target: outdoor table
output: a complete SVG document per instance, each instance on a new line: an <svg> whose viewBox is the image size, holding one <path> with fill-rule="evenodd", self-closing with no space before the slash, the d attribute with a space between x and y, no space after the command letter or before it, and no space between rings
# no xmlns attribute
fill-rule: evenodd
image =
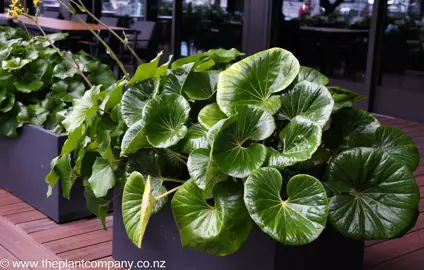
<svg viewBox="0 0 424 270"><path fill-rule="evenodd" d="M38 17L38 24L44 31L49 32L84 32L89 31L83 23L79 22L70 21L44 17ZM37 30L38 28L35 22L23 16L19 17L19 22L22 22L27 28ZM93 30L97 31L102 30L106 30L106 28L99 24L88 24ZM110 29L117 31L126 31L131 30L126 28L111 26ZM0 18L4 19L8 19L13 20L9 17L4 13L0 13Z"/></svg>

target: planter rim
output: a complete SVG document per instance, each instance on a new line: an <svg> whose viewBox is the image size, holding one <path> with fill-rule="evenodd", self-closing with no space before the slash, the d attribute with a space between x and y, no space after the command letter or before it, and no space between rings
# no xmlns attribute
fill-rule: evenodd
<svg viewBox="0 0 424 270"><path fill-rule="evenodd" d="M30 126L44 132L49 133L49 134L58 138L66 137L69 135L67 134L58 134L52 131L36 125L32 124L23 124L29 126Z"/></svg>

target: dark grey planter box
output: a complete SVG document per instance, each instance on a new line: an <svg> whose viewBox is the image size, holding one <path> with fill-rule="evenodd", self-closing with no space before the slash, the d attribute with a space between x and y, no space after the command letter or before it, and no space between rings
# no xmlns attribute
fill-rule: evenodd
<svg viewBox="0 0 424 270"><path fill-rule="evenodd" d="M118 261L132 261L135 266L138 261L144 261L145 265L134 269L153 268L154 261L162 262L166 269L179 270L286 270L317 270L321 269L332 270L357 270L362 269L363 251L363 242L349 239L341 235L329 225L317 240L307 245L301 246L284 246L279 244L274 240L255 226L246 242L239 251L232 255L224 257L218 257L192 250L182 248L181 245L179 232L175 223L169 202L161 212L151 218L144 236L142 249L138 249L127 237L122 217L121 196L114 201L113 251L113 258ZM157 264L155 269L161 268Z"/></svg>
<svg viewBox="0 0 424 270"><path fill-rule="evenodd" d="M5 189L29 204L58 223L61 223L86 217L93 215L86 208L86 203L82 181L78 180L76 181L71 193L71 201L64 198L61 193L61 187L60 180L53 190L52 195L48 198L46 197L47 187L45 180L46 175L50 172L50 161L61 153L62 146L67 139L67 135L59 135L49 131L33 125L24 125L18 137L11 138L0 136L0 187Z"/></svg>

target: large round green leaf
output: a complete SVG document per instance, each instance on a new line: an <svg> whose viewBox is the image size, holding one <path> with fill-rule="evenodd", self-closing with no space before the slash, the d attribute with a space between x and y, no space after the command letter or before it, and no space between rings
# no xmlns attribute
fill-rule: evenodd
<svg viewBox="0 0 424 270"><path fill-rule="evenodd" d="M190 154L193 150L201 148L207 148L209 147L209 143L207 139L207 130L198 124L194 124L189 128L186 136L182 139L178 145L181 152L188 154Z"/></svg>
<svg viewBox="0 0 424 270"><path fill-rule="evenodd" d="M322 129L318 124L308 119L298 116L297 115L280 133L280 137L282 145L281 147L281 151L273 150L270 152L269 161L268 160L269 166L274 167L282 168L294 165L298 162L304 161L310 159L321 143Z"/></svg>
<svg viewBox="0 0 424 270"><path fill-rule="evenodd" d="M200 189L205 190L207 194L211 194L212 189L216 183L226 180L228 176L219 170L215 163L211 157L211 150L202 148L204 149L195 149L190 155L187 162L188 171L193 180Z"/></svg>
<svg viewBox="0 0 424 270"><path fill-rule="evenodd" d="M229 181L219 183L215 185L213 192L214 205L208 204L204 192L195 184L193 180L189 180L177 191L172 201L172 207L175 220L180 231L182 246L185 248L189 248L210 253L217 256L224 256L229 255L237 251L246 240L252 227L252 223L243 202L243 190L242 185Z"/></svg>
<svg viewBox="0 0 424 270"><path fill-rule="evenodd" d="M237 108L237 114L225 122L216 133L213 145L213 151L212 155L218 167L225 173L234 177L247 177L253 171L259 168L265 161L267 154L267 148L262 144L255 143L253 142L263 140L271 136L275 129L275 123L273 117L264 109L250 105L247 106L241 106Z"/></svg>
<svg viewBox="0 0 424 270"><path fill-rule="evenodd" d="M153 80L145 80L130 87L124 94L121 101L121 105L123 118L127 126L130 127L142 118L142 112L145 105L147 101L151 99L155 94L157 90L157 83Z"/></svg>
<svg viewBox="0 0 424 270"><path fill-rule="evenodd" d="M245 189L244 200L250 215L257 225L265 232L275 239L285 245L302 245L313 241L319 236L325 227L328 213L328 199L324 188L320 182L312 176L300 174L293 177L288 181L286 195L287 199L282 199L280 193L282 186L282 178L278 170L271 168L261 168L251 174L245 183Z"/></svg>
<svg viewBox="0 0 424 270"><path fill-rule="evenodd" d="M154 198L150 188L150 179L145 183L143 175L137 172L133 172L128 179L124 188L122 199L122 215L127 234L133 243L139 248L141 247L143 236L154 207L156 201Z"/></svg>
<svg viewBox="0 0 424 270"><path fill-rule="evenodd" d="M197 100L203 100L208 99L213 96L215 92L218 79L219 71L206 71L204 72L192 72L188 77L184 85L183 91L190 99Z"/></svg>
<svg viewBox="0 0 424 270"><path fill-rule="evenodd" d="M281 104L279 98L272 94L282 91L291 84L298 74L300 68L298 60L289 52L285 50L277 48L273 48L248 57L233 65L219 75L217 91L217 102L222 111L228 115L232 114L236 106L248 104L267 109L269 113L273 114L277 112Z"/></svg>
<svg viewBox="0 0 424 270"><path fill-rule="evenodd" d="M331 149L336 150L340 146L346 143L347 140L351 140L356 136L360 136L364 134L373 134L380 125L378 121L371 113L358 109L349 107L345 107L336 112L332 118L331 123L330 129L325 132L324 138L325 146Z"/></svg>
<svg viewBox="0 0 424 270"><path fill-rule="evenodd" d="M187 134L188 128L184 125L187 121L189 116L190 108L189 102L182 97L176 94L162 94L149 101L146 105L143 112L143 119L147 122L145 127L147 139L152 146L159 148L166 148L177 144Z"/></svg>
<svg viewBox="0 0 424 270"><path fill-rule="evenodd" d="M331 115L333 108L334 102L331 95L325 86L320 85L306 81L296 84L294 88L285 93L281 97L281 107L277 115L279 120L289 120L299 115L309 119L317 123L322 127L324 127Z"/></svg>
<svg viewBox="0 0 424 270"><path fill-rule="evenodd" d="M397 236L407 228L416 216L420 195L415 180L407 168L383 151L371 148L357 148L339 153L328 166L325 177L325 184L335 195L331 198L329 216L331 223L343 234L350 237L360 239L384 239Z"/></svg>
<svg viewBox="0 0 424 270"><path fill-rule="evenodd" d="M303 81L307 81L320 85L327 85L329 81L329 79L324 75L316 70L313 69L308 67L302 66L301 65L300 70L298 76L298 80L299 82Z"/></svg>
<svg viewBox="0 0 424 270"><path fill-rule="evenodd" d="M389 126L381 126L376 129L375 134L361 134L357 136L353 136L349 139L346 142L342 147L344 149L348 149L358 147L371 147L378 148L389 154L398 161L404 164L412 172L416 170L420 161L419 151L410 137L400 129Z"/></svg>
<svg viewBox="0 0 424 270"><path fill-rule="evenodd" d="M217 123L221 120L227 118L227 116L221 111L217 103L213 103L206 106L200 111L198 116L198 120L201 125L207 129L211 128Z"/></svg>

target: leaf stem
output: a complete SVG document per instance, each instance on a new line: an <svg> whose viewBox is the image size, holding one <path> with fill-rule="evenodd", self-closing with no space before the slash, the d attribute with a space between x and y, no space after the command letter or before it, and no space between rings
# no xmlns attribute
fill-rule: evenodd
<svg viewBox="0 0 424 270"><path fill-rule="evenodd" d="M183 180L176 179L164 177L160 178L164 181L171 182L181 183L185 183L185 181Z"/></svg>
<svg viewBox="0 0 424 270"><path fill-rule="evenodd" d="M58 53L64 60L66 62L72 67L76 69L79 75L83 78L90 88L92 87L92 84L91 83L81 70L78 64L72 56L71 59L72 57L74 63L71 62L60 49L56 47L45 32L39 25L37 20L33 20L35 19L31 16L27 14L24 14L24 16L33 21L36 25L38 29L39 29L43 36L49 43Z"/></svg>
<svg viewBox="0 0 424 270"><path fill-rule="evenodd" d="M165 197L170 194L176 191L180 188L182 187L182 185L177 187L176 187L168 191L167 192L160 195L156 197L154 197L156 201L157 200L158 200L164 197Z"/></svg>
<svg viewBox="0 0 424 270"><path fill-rule="evenodd" d="M187 162L182 158L180 154L175 152L168 148L166 148L167 151L174 156L174 157L187 166Z"/></svg>
<svg viewBox="0 0 424 270"><path fill-rule="evenodd" d="M121 62L113 51L107 43L95 32L91 26L86 23L83 19L76 14L75 10L72 9L61 0L57 0L61 5L65 7L73 16L79 20L79 22L83 24L96 38L106 49L107 51L110 55L116 62L124 74L125 77L129 80L130 80L128 73L125 68L122 62Z"/></svg>
<svg viewBox="0 0 424 270"><path fill-rule="evenodd" d="M108 26L105 24L92 13L88 10L82 1L83 0L78 0L80 6L73 0L70 1L80 8L80 10L87 14L98 23L100 24L113 34L119 41L125 45L125 46L136 59L140 65L142 62L142 61L128 43L123 39L113 30ZM82 10L81 8L82 6Z"/></svg>

